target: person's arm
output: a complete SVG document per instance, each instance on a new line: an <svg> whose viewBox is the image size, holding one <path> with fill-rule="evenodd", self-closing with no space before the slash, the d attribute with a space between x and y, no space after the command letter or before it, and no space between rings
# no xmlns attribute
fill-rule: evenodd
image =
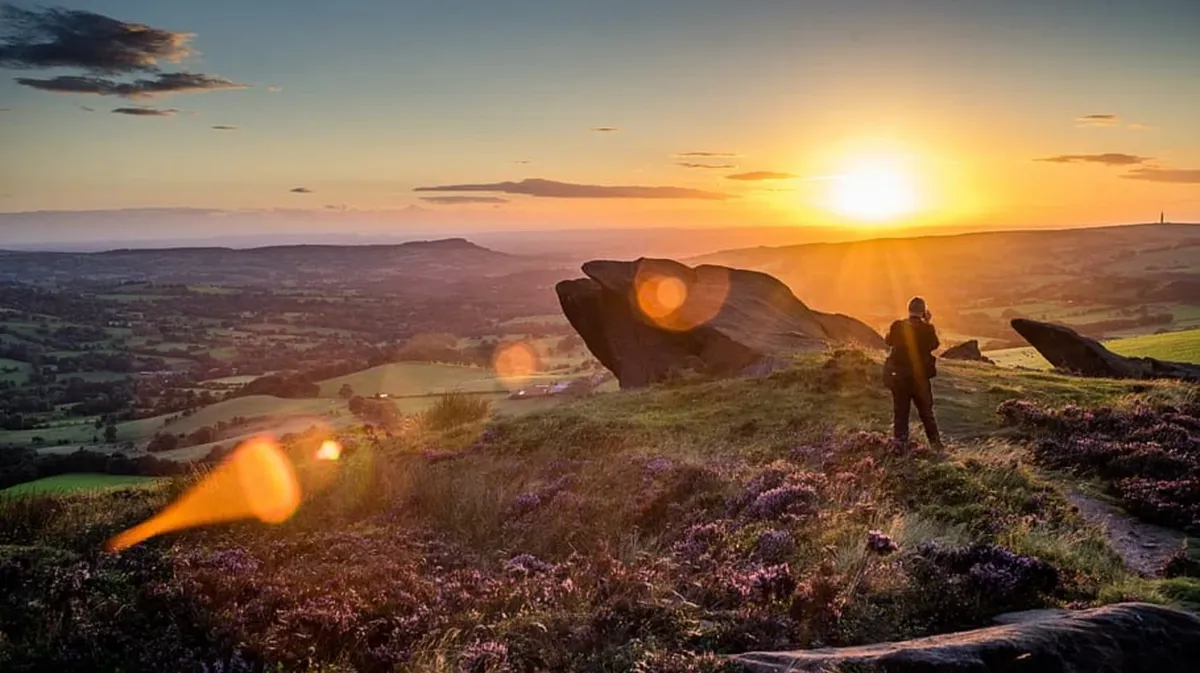
<svg viewBox="0 0 1200 673"><path fill-rule="evenodd" d="M897 323L893 322L889 328L888 332L885 338L885 344L890 347L895 347L895 340L894 336L896 332Z"/></svg>
<svg viewBox="0 0 1200 673"><path fill-rule="evenodd" d="M931 345L929 350L931 353L939 348L940 342L937 332L936 327L930 323L929 326Z"/></svg>

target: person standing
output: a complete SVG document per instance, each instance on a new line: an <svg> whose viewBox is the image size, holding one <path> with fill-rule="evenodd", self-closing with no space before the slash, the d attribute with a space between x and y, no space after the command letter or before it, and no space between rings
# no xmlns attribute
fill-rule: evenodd
<svg viewBox="0 0 1200 673"><path fill-rule="evenodd" d="M890 349L884 365L884 381L893 394L893 437L898 446L906 447L909 439L909 421L911 407L915 405L931 447L939 450L943 447L934 411L931 381L936 375L936 361L933 354L940 343L924 298L913 296L908 305L908 318L892 322L885 340Z"/></svg>

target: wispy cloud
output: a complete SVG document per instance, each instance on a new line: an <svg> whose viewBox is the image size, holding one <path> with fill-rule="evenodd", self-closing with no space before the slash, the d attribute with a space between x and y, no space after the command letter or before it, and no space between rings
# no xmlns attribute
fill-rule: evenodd
<svg viewBox="0 0 1200 673"><path fill-rule="evenodd" d="M528 165L534 163L530 160L513 160L515 161L510 162L517 165Z"/></svg>
<svg viewBox="0 0 1200 673"><path fill-rule="evenodd" d="M589 130L594 132L607 133L617 132L621 130L616 127L600 126L602 127L594 127Z"/></svg>
<svg viewBox="0 0 1200 673"><path fill-rule="evenodd" d="M1036 159L1035 161L1057 163L1093 163L1111 166L1125 166L1143 164L1151 160L1151 158L1121 153L1104 153L1100 154L1060 155Z"/></svg>
<svg viewBox="0 0 1200 673"><path fill-rule="evenodd" d="M290 190L291 193L300 194L309 194L314 193L314 190L306 187L295 187Z"/></svg>
<svg viewBox="0 0 1200 673"><path fill-rule="evenodd" d="M239 127L230 125L213 125L210 127L214 130L225 131L231 131L238 130Z"/></svg>
<svg viewBox="0 0 1200 673"><path fill-rule="evenodd" d="M527 179L519 182L506 182L479 184L465 184L419 187L413 190L419 192L493 192L552 198L676 199L696 199L717 200L729 198L729 195L689 188L666 186L611 186L567 183L542 179Z"/></svg>
<svg viewBox="0 0 1200 673"><path fill-rule="evenodd" d="M1120 121L1118 116L1114 114L1088 114L1079 116L1075 120L1077 126L1086 127L1115 127Z"/></svg>
<svg viewBox="0 0 1200 673"><path fill-rule="evenodd" d="M280 93L285 89L281 86L268 86L266 88L267 92L272 93Z"/></svg>
<svg viewBox="0 0 1200 673"><path fill-rule="evenodd" d="M1139 123L1131 123L1126 127L1130 130L1137 131L1146 130L1152 128L1148 125Z"/></svg>
<svg viewBox="0 0 1200 673"><path fill-rule="evenodd" d="M762 171L754 171L749 172L727 175L726 179L742 181L790 180L798 179L801 177L794 174L782 172Z"/></svg>
<svg viewBox="0 0 1200 673"><path fill-rule="evenodd" d="M53 8L22 9L5 3L0 10L0 64L12 68L33 69L73 67L96 73L112 74L156 70L161 62L178 63L192 53L188 46L193 35L122 21L88 11Z"/></svg>
<svg viewBox="0 0 1200 673"><path fill-rule="evenodd" d="M112 113L132 116L151 117L172 117L180 111L174 108L168 109L163 109L148 107L121 107L111 110Z"/></svg>
<svg viewBox="0 0 1200 673"><path fill-rule="evenodd" d="M96 110L95 109L89 106L85 105L79 105L80 109L86 112L93 112Z"/></svg>
<svg viewBox="0 0 1200 673"><path fill-rule="evenodd" d="M736 153L724 152L693 151L689 152L682 152L674 155L675 158L733 158L742 156Z"/></svg>
<svg viewBox="0 0 1200 673"><path fill-rule="evenodd" d="M1144 167L1131 170L1120 177L1129 179L1166 183L1200 184L1200 169L1176 169L1161 167Z"/></svg>
<svg viewBox="0 0 1200 673"><path fill-rule="evenodd" d="M64 75L46 79L26 78L16 78L19 84L40 90L55 93L110 95L134 99L181 93L199 93L221 90L237 90L248 89L249 85L235 82L221 77L194 73L159 73L152 79L138 79L131 82L121 82L100 77Z"/></svg>
<svg viewBox="0 0 1200 673"><path fill-rule="evenodd" d="M487 196L436 196L432 197L421 197L421 201L442 205L495 204L502 204L509 203L509 200L501 197Z"/></svg>
<svg viewBox="0 0 1200 673"><path fill-rule="evenodd" d="M682 167L692 169L730 169L737 168L737 166L733 164L696 163L690 162L677 162L676 165Z"/></svg>

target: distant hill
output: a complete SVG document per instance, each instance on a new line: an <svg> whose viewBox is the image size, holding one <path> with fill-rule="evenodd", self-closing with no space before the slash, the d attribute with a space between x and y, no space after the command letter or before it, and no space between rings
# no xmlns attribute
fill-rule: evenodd
<svg viewBox="0 0 1200 673"><path fill-rule="evenodd" d="M229 285L257 285L318 284L327 279L370 283L399 279L443 283L481 277L494 277L555 266L547 260L498 252L458 238L385 245L346 246L330 245L292 245L239 249L218 247L149 249L120 249L94 253L0 252L0 280L16 281L71 280L111 281L124 280L169 283L209 283Z"/></svg>
<svg viewBox="0 0 1200 673"><path fill-rule="evenodd" d="M1055 319L1077 313L1074 324L1096 324L1091 333L1102 335L1125 329L1119 321L1151 321L1138 311L1173 312L1175 304L1200 305L1200 224L1153 224L1102 228L997 232L729 250L695 258L688 263L708 263L765 271L783 280L807 303L819 310L844 312L877 324L897 316L911 295L925 295L937 319L962 334L1001 339L1009 330L979 332L976 323L999 318L1002 312Z"/></svg>

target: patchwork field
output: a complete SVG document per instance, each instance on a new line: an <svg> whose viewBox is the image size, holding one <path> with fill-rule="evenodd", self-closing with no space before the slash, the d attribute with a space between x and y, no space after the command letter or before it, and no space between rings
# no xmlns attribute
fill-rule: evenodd
<svg viewBox="0 0 1200 673"><path fill-rule="evenodd" d="M161 480L155 478L147 477L99 474L67 474L35 480L0 490L0 498L7 496L20 496L50 493L73 493L152 485Z"/></svg>

